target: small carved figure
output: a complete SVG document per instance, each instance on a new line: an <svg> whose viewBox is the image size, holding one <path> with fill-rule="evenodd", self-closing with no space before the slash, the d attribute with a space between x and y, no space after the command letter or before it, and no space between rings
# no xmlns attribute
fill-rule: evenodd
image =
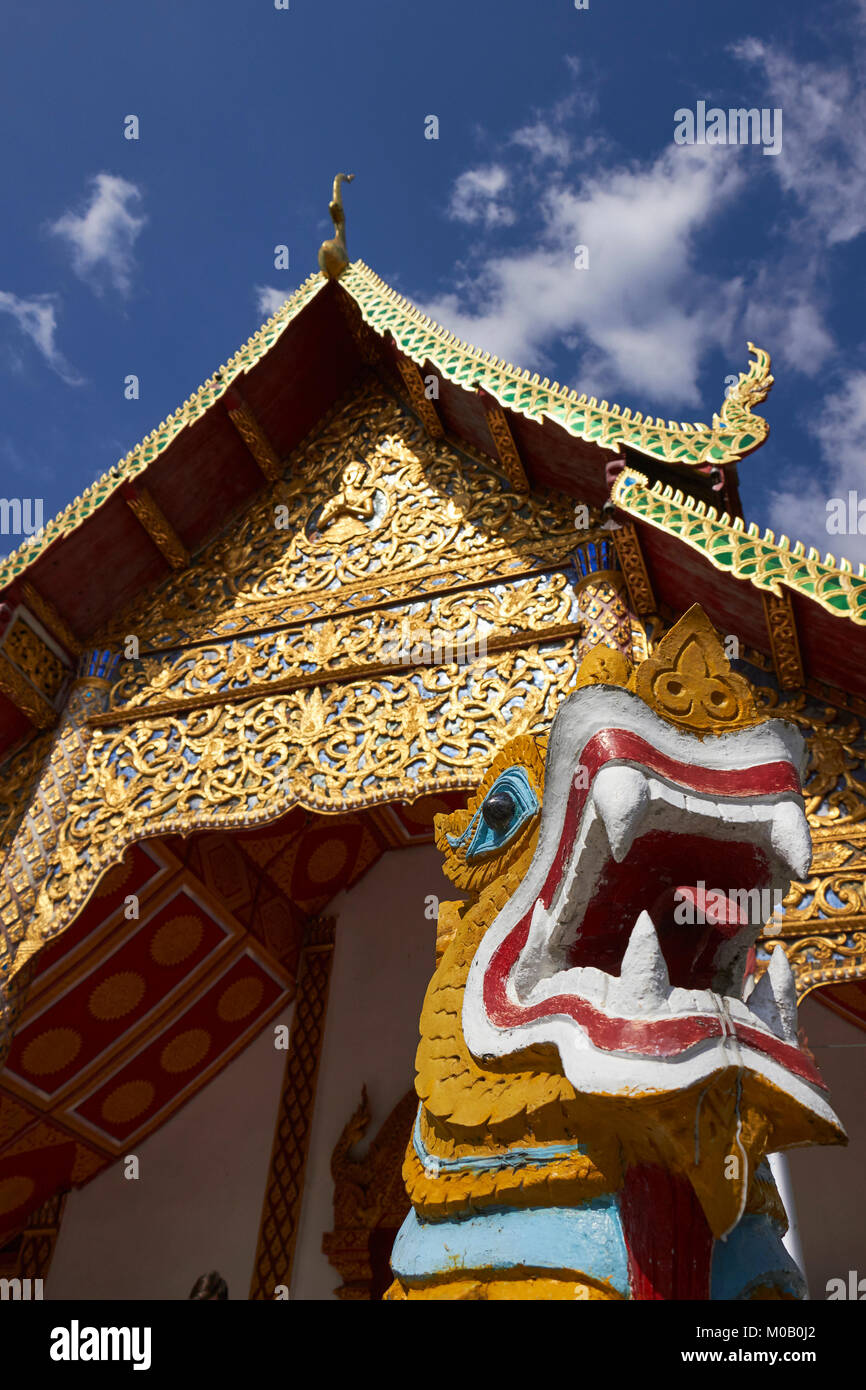
<svg viewBox="0 0 866 1390"><path fill-rule="evenodd" d="M345 235L345 217L342 199L341 185L344 181L348 183L353 180L354 175L338 173L334 179L332 195L329 211L334 224L335 234L333 238L323 242L319 250L318 259L320 270L330 279L338 280L349 264Z"/></svg>

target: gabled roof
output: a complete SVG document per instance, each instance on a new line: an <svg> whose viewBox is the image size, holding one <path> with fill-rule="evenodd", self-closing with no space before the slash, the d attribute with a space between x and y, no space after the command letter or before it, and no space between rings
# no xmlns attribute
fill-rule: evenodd
<svg viewBox="0 0 866 1390"><path fill-rule="evenodd" d="M47 727L64 701L64 672L72 672L79 649L95 639L116 612L178 568L270 482L282 476L290 456L324 416L371 368L403 395L434 428L500 462L506 472L532 486L558 488L598 508L609 499L608 464L615 460L639 461L655 481L676 484L686 479L699 502L718 499L737 513L736 462L764 441L769 427L753 410L773 384L768 354L749 345L754 359L708 425L659 420L570 391L459 341L391 289L362 262L356 261L335 281L320 273L310 276L250 340L183 405L59 515L0 564L0 666L11 618L23 613L32 630L51 645L58 665L56 695L41 701L7 662L0 670L0 757L38 727ZM425 401L424 379L437 377L436 407Z"/></svg>
<svg viewBox="0 0 866 1390"><path fill-rule="evenodd" d="M430 365L446 380L471 390L480 387L506 409L529 419L557 423L573 437L620 453L625 447L662 462L696 467L734 463L761 445L769 433L766 420L752 414L752 407L766 398L772 384L769 354L748 344L755 358L713 418L712 424L666 421L576 393L515 367L456 338L390 288L361 261L352 263L339 284L357 304L363 319L383 340L390 335L400 352L419 365ZM128 483L145 473L182 433L214 407L238 379L247 377L272 349L304 308L331 283L321 273L314 273L223 367L213 373L195 393L79 497L0 564L0 590L25 573L55 542L78 529Z"/></svg>

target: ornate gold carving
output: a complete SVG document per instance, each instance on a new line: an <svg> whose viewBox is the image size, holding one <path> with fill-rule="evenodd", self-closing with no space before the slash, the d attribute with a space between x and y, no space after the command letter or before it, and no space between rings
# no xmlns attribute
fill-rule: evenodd
<svg viewBox="0 0 866 1390"><path fill-rule="evenodd" d="M701 608L695 604L661 640L651 656L635 670L632 687L639 696L664 719L699 736L752 726L762 721L751 688L745 678L732 671L714 628Z"/></svg>
<svg viewBox="0 0 866 1390"><path fill-rule="evenodd" d="M11 754L0 770L0 858L12 842L15 830L30 801L34 786L51 745L52 736L49 731L31 738L24 746Z"/></svg>
<svg viewBox="0 0 866 1390"><path fill-rule="evenodd" d="M41 741L41 752L32 754L32 762L22 754L8 765L12 788L6 822L9 835L5 840L6 855L0 868L0 969L6 977L4 987L7 992L6 1012L10 1009L8 992L21 970L25 969L46 934L52 934L52 915L63 911L59 900L53 900L44 883L50 872L62 873L68 885L78 878L87 879L77 900L85 902L102 871L101 866L93 880L77 871L87 868L86 850L72 847L67 838L69 823L68 801L80 779L85 762L88 734L82 723L94 702L105 701L105 682L86 681L74 685L58 730ZM30 789L28 804L23 813L16 778L26 779ZM29 941L25 942L25 923L37 917L40 924ZM0 1025L5 1013L0 1007Z"/></svg>
<svg viewBox="0 0 866 1390"><path fill-rule="evenodd" d="M24 1010L30 985L33 977L35 962L30 961L11 980L4 982L4 988L0 1010L0 1070L3 1067L14 1037L16 1026Z"/></svg>
<svg viewBox="0 0 866 1390"><path fill-rule="evenodd" d="M324 504L315 524L316 533L322 533L341 518L349 519L349 525L333 531L331 539L342 541L363 533L375 516L375 490L372 482L371 471L366 463L354 459L343 468L338 489Z"/></svg>
<svg viewBox="0 0 866 1390"><path fill-rule="evenodd" d="M792 695L778 694L771 689L757 688L755 692L765 717L786 719L798 725L806 737L809 759L803 783L806 813L812 832L816 855L822 852L821 847L827 839L844 842L853 830L866 829L866 734L862 723L855 717L832 707L816 705L803 691Z"/></svg>
<svg viewBox="0 0 866 1390"><path fill-rule="evenodd" d="M103 698L75 706L81 718L95 717L60 782L69 798L47 838L34 838L23 820L0 895L0 913L17 967L76 916L102 875L136 839L170 831L265 824L296 804L315 810L346 810L472 784L510 735L546 721L572 683L577 663L578 598L565 577L574 542L573 501L545 493L518 498L491 467L426 437L419 422L368 379L296 454L290 482L256 497L232 529L207 546L188 569L166 579L155 594L127 609L97 641L110 650L127 631L142 636L142 667L122 671L107 723ZM364 458L380 524L358 539L337 537L338 518L321 533L314 527L335 475ZM378 645L423 617L426 632L444 628L458 654L436 647L385 658ZM488 652L469 655L453 625L467 618L470 633L486 638Z"/></svg>
<svg viewBox="0 0 866 1390"><path fill-rule="evenodd" d="M195 647L168 661L150 653L113 688L110 710L92 716L94 726L105 727L211 707L243 699L285 694L327 682L343 684L437 666L466 665L507 650L578 637L583 624L569 620L576 606L567 574L547 572L501 584L495 591L485 587L443 595L411 606L321 622L295 630L278 629L251 644L242 641L216 646Z"/></svg>
<svg viewBox="0 0 866 1390"><path fill-rule="evenodd" d="M345 607L344 598L368 598L382 608L400 584L414 598L416 580L452 575L459 580L470 570L483 579L484 571L510 565L525 571L538 555L565 561L574 545L573 502L554 494L538 493L525 500L506 490L493 470L467 460L444 441L431 442L418 422L370 380L292 458L292 484L278 485L267 498L258 498L232 530L209 544L186 573L166 581L155 595L128 608L101 638L109 641L130 631L147 632L149 645L184 645L191 640L208 639L219 626L233 623L232 637L248 626L261 629L282 609L298 621ZM318 536L310 522L333 496L332 479L361 458L367 465L363 492L379 494L388 505L387 521L359 546L338 542L331 528Z"/></svg>
<svg viewBox="0 0 866 1390"><path fill-rule="evenodd" d="M77 655L81 649L81 644L54 605L36 590L32 583L24 579L21 584L22 599L28 608L42 624L70 653Z"/></svg>
<svg viewBox="0 0 866 1390"><path fill-rule="evenodd" d="M259 467L265 479L270 482L274 482L282 476L282 469L277 455L254 413L247 403L241 399L237 388L232 388L231 401L237 400L237 405L228 404L228 415L241 438Z"/></svg>
<svg viewBox="0 0 866 1390"><path fill-rule="evenodd" d="M334 939L334 919L322 919L312 924L302 952L290 1041L260 1225L250 1300L273 1300L278 1285L290 1286L294 1253L301 1208L326 1013Z"/></svg>
<svg viewBox="0 0 866 1390"><path fill-rule="evenodd" d="M619 524L612 533L619 561L628 589L630 600L635 613L642 615L654 613L656 609L656 604L636 529L632 522L628 521Z"/></svg>
<svg viewBox="0 0 866 1390"><path fill-rule="evenodd" d="M402 1176L402 1161L417 1110L417 1100L414 1089L409 1091L394 1108L376 1135L363 1158L352 1158L351 1149L365 1136L370 1120L370 1109L365 1087L358 1107L342 1131L331 1160L331 1170L334 1181L334 1230L323 1237L322 1249L344 1282L334 1291L341 1300L371 1300L375 1272L372 1261L371 1238L378 1228L396 1234L410 1208Z"/></svg>
<svg viewBox="0 0 866 1390"><path fill-rule="evenodd" d="M0 691L40 729L48 728L56 721L57 711L38 691L33 688L7 656L4 651L0 650Z"/></svg>
<svg viewBox="0 0 866 1390"><path fill-rule="evenodd" d="M602 646L623 651L628 656L632 650L632 629L631 618L625 596L625 585L619 573L602 571L586 575L578 584L578 615L583 627L578 649L582 656L595 647Z"/></svg>
<svg viewBox="0 0 866 1390"><path fill-rule="evenodd" d="M621 650L613 649L602 644L592 648L582 660L575 684L576 690L585 686L598 684L627 687L632 673L632 664Z"/></svg>
<svg viewBox="0 0 866 1390"><path fill-rule="evenodd" d="M756 694L766 713L798 724L805 737L809 755L803 782L806 812L813 838L813 860L809 877L802 883L794 882L783 901L783 917L766 924L759 944L759 954L765 963L774 942L779 941L789 956L800 998L820 985L866 978L866 729L855 716L815 702L804 692L789 695L758 687Z"/></svg>
<svg viewBox="0 0 866 1390"><path fill-rule="evenodd" d="M433 401L428 398L420 369L416 364L398 352L396 356L396 364L406 387L412 407L420 418L429 437L434 440L444 437L444 429Z"/></svg>
<svg viewBox="0 0 866 1390"><path fill-rule="evenodd" d="M3 653L49 702L54 702L70 670L20 615L15 619L5 635L2 646Z"/></svg>
<svg viewBox="0 0 866 1390"><path fill-rule="evenodd" d="M349 264L345 234L345 217L341 185L353 181L354 175L342 173L338 173L334 180L329 212L333 222L335 234L333 238L322 243L318 255L319 269L329 279L338 280Z"/></svg>
<svg viewBox="0 0 866 1390"><path fill-rule="evenodd" d="M527 494L530 490L524 467L505 413L500 405L492 399L485 403L486 416L491 435L503 468L515 492L519 494Z"/></svg>
<svg viewBox="0 0 866 1390"><path fill-rule="evenodd" d="M130 485L125 494L125 500L139 522L173 570L185 569L189 562L189 554L173 527L163 513L147 488L140 483L134 488Z"/></svg>
<svg viewBox="0 0 866 1390"><path fill-rule="evenodd" d="M767 592L762 595L767 626L776 674L782 689L798 689L804 684L804 673L790 593L783 591L779 596Z"/></svg>

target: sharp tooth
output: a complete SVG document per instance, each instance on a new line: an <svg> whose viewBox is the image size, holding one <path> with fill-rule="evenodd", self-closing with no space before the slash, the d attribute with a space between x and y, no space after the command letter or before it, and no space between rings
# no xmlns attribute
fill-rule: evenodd
<svg viewBox="0 0 866 1390"><path fill-rule="evenodd" d="M659 944L655 928L649 913L644 910L636 921L622 962L616 997L617 1008L629 1015L656 1010L663 1007L670 991L670 982L667 966Z"/></svg>
<svg viewBox="0 0 866 1390"><path fill-rule="evenodd" d="M540 975L547 974L546 965L549 970L549 950L554 920L539 897L533 908L527 941L515 967L515 983L519 991L531 990Z"/></svg>
<svg viewBox="0 0 866 1390"><path fill-rule="evenodd" d="M772 953L769 966L750 995L748 1001L749 1010L783 1041L797 1044L797 1016L796 987L787 956L781 946L777 946Z"/></svg>
<svg viewBox="0 0 866 1390"><path fill-rule="evenodd" d="M650 799L650 792L645 775L636 768L621 766L608 766L601 771L594 781L592 797L596 811L604 823L612 855L617 862L622 862L628 854Z"/></svg>
<svg viewBox="0 0 866 1390"><path fill-rule="evenodd" d="M812 853L811 837L804 812L792 801L784 801L774 809L770 838L772 848L789 870L792 878L801 881L807 877L811 863Z"/></svg>
<svg viewBox="0 0 866 1390"><path fill-rule="evenodd" d="M784 1030L789 1040L796 1042L798 1034L797 1019L797 1002L796 985L787 955L781 946L776 946L773 951L767 973Z"/></svg>

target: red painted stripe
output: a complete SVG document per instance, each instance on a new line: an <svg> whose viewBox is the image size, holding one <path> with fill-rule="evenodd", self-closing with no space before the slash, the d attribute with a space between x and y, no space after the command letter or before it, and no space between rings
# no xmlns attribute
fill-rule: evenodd
<svg viewBox="0 0 866 1390"><path fill-rule="evenodd" d="M516 1027L541 1018L565 1014L585 1029L592 1044L606 1051L625 1051L655 1057L675 1056L696 1043L724 1035L728 1030L722 1018L699 1015L653 1020L627 1020L611 1018L580 996L558 995L528 1007L510 1001L506 989L508 978L528 938L532 912L531 908L495 951L485 974L483 988L484 1007L495 1027ZM539 898L548 909L572 851L591 784L598 771L609 762L635 762L690 789L711 794L751 797L801 790L796 770L790 762L782 760L741 769L707 769L668 758L630 730L606 729L593 736L584 747L579 764L587 769L587 788L575 787L572 782L560 843ZM800 1050L739 1023L733 1031L748 1045L780 1062L794 1073L826 1089L816 1069Z"/></svg>
<svg viewBox="0 0 866 1390"><path fill-rule="evenodd" d="M652 1165L639 1165L626 1169L620 1201L624 1237L628 1254L631 1296L634 1301L709 1300L713 1237L703 1211L691 1185L683 1175Z"/></svg>

